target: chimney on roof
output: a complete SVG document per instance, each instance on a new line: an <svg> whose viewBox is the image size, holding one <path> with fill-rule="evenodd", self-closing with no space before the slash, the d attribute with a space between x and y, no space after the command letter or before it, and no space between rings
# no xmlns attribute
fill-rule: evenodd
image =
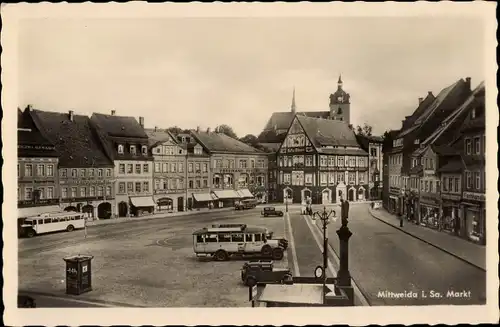
<svg viewBox="0 0 500 327"><path fill-rule="evenodd" d="M211 128L209 126L207 129L207 133L210 133L211 132Z"/></svg>
<svg viewBox="0 0 500 327"><path fill-rule="evenodd" d="M111 110L111 115L114 116L115 116L116 112L116 110Z"/></svg>
<svg viewBox="0 0 500 327"><path fill-rule="evenodd" d="M471 77L466 77L466 85L468 90L472 90L471 87Z"/></svg>
<svg viewBox="0 0 500 327"><path fill-rule="evenodd" d="M433 95L432 92L433 91L428 91L428 95Z"/></svg>
<svg viewBox="0 0 500 327"><path fill-rule="evenodd" d="M158 127L156 125L154 128L155 133L158 129Z"/></svg>
<svg viewBox="0 0 500 327"><path fill-rule="evenodd" d="M139 117L139 124L140 124L143 129L144 127L144 117Z"/></svg>
<svg viewBox="0 0 500 327"><path fill-rule="evenodd" d="M30 111L32 110L32 105L30 104L27 105L27 110Z"/></svg>
<svg viewBox="0 0 500 327"><path fill-rule="evenodd" d="M419 97L418 100L419 105L422 103L424 98L423 97Z"/></svg>
<svg viewBox="0 0 500 327"><path fill-rule="evenodd" d="M196 131L198 134L200 131L200 126L197 126Z"/></svg>
<svg viewBox="0 0 500 327"><path fill-rule="evenodd" d="M70 121L74 121L74 112L73 110L69 110L69 119Z"/></svg>

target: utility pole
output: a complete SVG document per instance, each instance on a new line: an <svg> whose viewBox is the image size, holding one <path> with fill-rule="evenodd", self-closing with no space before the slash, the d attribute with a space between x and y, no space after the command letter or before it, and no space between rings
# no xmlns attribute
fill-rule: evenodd
<svg viewBox="0 0 500 327"><path fill-rule="evenodd" d="M332 220L336 221L336 214L334 210L327 211L325 206L322 212L313 212L313 219L317 216L321 220L322 224L323 236L323 286L323 303L326 303L326 283L327 275L326 273L328 265L328 239L326 234L327 226L330 222L329 217L333 214Z"/></svg>

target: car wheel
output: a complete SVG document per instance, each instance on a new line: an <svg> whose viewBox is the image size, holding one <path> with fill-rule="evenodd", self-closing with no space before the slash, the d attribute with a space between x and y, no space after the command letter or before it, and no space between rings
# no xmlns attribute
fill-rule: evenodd
<svg viewBox="0 0 500 327"><path fill-rule="evenodd" d="M281 284L283 284L292 280L293 280L292 276L289 274L285 274L287 275L284 275L281 281Z"/></svg>
<svg viewBox="0 0 500 327"><path fill-rule="evenodd" d="M68 227L67 225L67 230L68 232L72 232L74 230L74 226L73 225L69 225Z"/></svg>
<svg viewBox="0 0 500 327"><path fill-rule="evenodd" d="M284 256L283 250L279 248L277 248L272 251L272 256L274 260L282 260Z"/></svg>
<svg viewBox="0 0 500 327"><path fill-rule="evenodd" d="M227 260L229 256L228 256L227 252L223 251L224 250L220 250L215 253L215 257L214 255L216 261L225 261Z"/></svg>
<svg viewBox="0 0 500 327"><path fill-rule="evenodd" d="M252 276L250 276L246 278L246 280L245 285L251 287L255 286L257 283L256 278Z"/></svg>
<svg viewBox="0 0 500 327"><path fill-rule="evenodd" d="M279 215L280 217L283 216L283 212L280 212Z"/></svg>
<svg viewBox="0 0 500 327"><path fill-rule="evenodd" d="M29 229L31 230L28 230L26 235L27 235L28 238L31 238L35 236L35 231L33 229Z"/></svg>
<svg viewBox="0 0 500 327"><path fill-rule="evenodd" d="M265 247L264 245L261 251L262 255L262 256L267 257L272 256L272 249L269 245L265 245Z"/></svg>

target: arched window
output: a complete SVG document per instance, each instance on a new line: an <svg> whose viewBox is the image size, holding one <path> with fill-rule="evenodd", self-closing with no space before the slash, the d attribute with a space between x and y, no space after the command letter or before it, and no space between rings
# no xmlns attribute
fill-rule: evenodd
<svg viewBox="0 0 500 327"><path fill-rule="evenodd" d="M339 107L337 113L338 114L342 114L342 109L343 108Z"/></svg>

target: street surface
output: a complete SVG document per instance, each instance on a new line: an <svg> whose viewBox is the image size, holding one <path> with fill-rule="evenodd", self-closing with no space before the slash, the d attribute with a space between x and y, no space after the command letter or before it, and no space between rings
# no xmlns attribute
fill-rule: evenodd
<svg viewBox="0 0 500 327"><path fill-rule="evenodd" d="M284 236L284 217L260 217L261 207L252 210L216 212L120 223L90 227L86 240L83 231L57 233L19 240L19 291L41 292L65 297L65 266L64 257L80 254L88 254L94 256L92 263L92 291L79 295L78 299L89 301L97 300L136 306L159 307L247 307L251 305L248 301L248 288L243 285L240 278L240 270L245 260L235 259L228 262L217 262L203 258L197 258L193 252L192 231L216 223L246 223L250 225L264 226L275 232L276 237ZM282 261L276 262L276 266L288 266L286 253Z"/></svg>
<svg viewBox="0 0 500 327"><path fill-rule="evenodd" d="M461 305L486 303L486 276L485 272L419 240L373 218L368 211L368 204L351 204L348 226L353 234L350 239L349 248L349 266L351 275L371 305L426 305L449 304ZM310 220L319 234L320 220L313 222L309 216L302 216L297 210L290 215L299 265L301 275L312 275L313 269L322 262L321 251L311 236L311 229L307 227L306 219ZM339 253L339 241L336 231L341 225L340 219L328 225L328 233L329 243L336 253ZM389 292L400 293L399 298L392 298ZM340 209L333 206L338 216L340 216ZM313 210L322 210L323 206L315 206ZM449 291L453 293L453 297L447 296Z"/></svg>
<svg viewBox="0 0 500 327"><path fill-rule="evenodd" d="M65 268L64 257L79 254L89 254L94 256L92 264L92 291L75 297L83 301L102 301L100 305L159 307L249 307L248 290L240 281L239 269L246 260L236 259L226 262L217 262L195 256L192 247L192 231L216 223L242 223L264 226L274 231L276 237L284 236L291 242L284 260L275 263L279 267L291 267L297 276L313 276L315 267L322 264L322 234L319 220L314 221L308 216L301 215L299 206L289 207L289 218L275 217L264 218L260 216L261 207L244 211L225 211L127 222L89 227L86 240L83 231L58 233L19 240L19 290L46 293L62 297L64 303L45 299L46 306L85 306L84 302L65 302ZM349 246L349 268L357 289L355 304L385 305L482 304L486 303L486 273L481 270L372 217L368 211L368 204L351 204L349 225L352 235ZM328 236L331 249L329 258L334 270L338 270L338 259L333 251L337 252L339 243L336 231L340 226L340 218L328 226ZM340 214L339 206L328 206L334 209ZM449 291L454 292L455 297L447 297ZM322 210L323 206L314 206L314 210Z"/></svg>

